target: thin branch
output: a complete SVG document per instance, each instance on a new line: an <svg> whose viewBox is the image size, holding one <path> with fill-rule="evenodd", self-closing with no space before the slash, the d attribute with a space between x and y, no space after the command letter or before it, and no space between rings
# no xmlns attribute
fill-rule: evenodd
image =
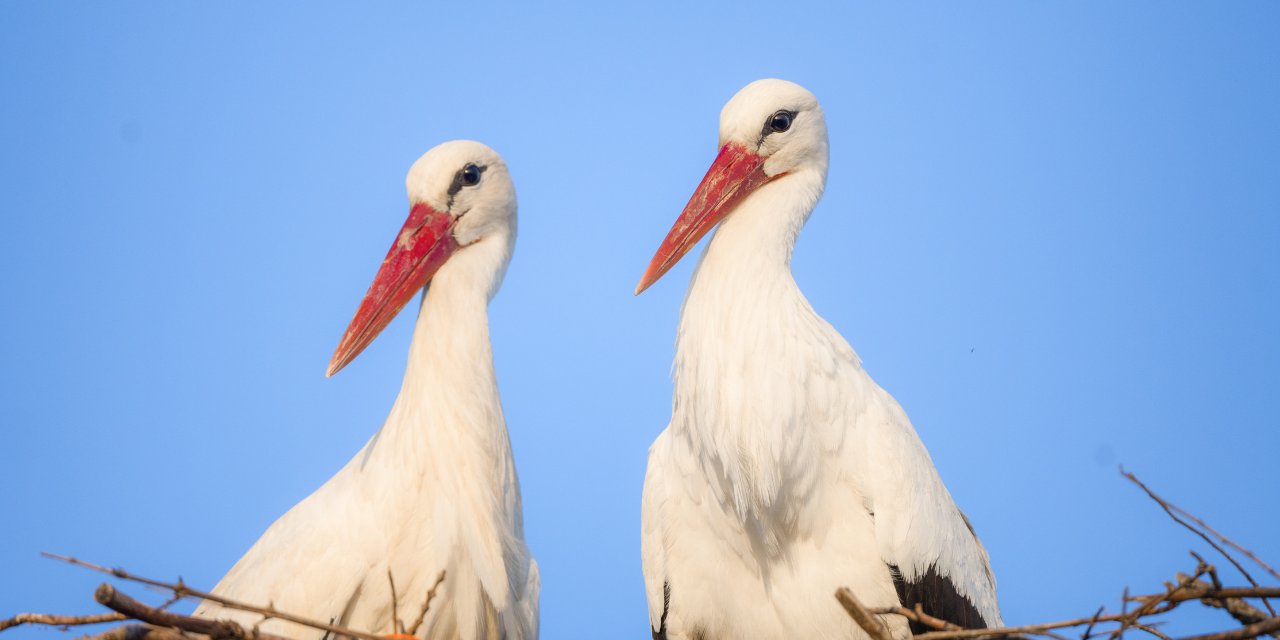
<svg viewBox="0 0 1280 640"><path fill-rule="evenodd" d="M1225 544L1240 552L1276 579L1280 579L1280 572L1261 559L1251 551L1227 537L1213 528L1201 519L1175 504L1169 503L1170 507L1180 515L1190 520Z"/></svg>
<svg viewBox="0 0 1280 640"><path fill-rule="evenodd" d="M192 636L170 629L141 624L131 624L114 628L98 635L82 636L76 640L192 640Z"/></svg>
<svg viewBox="0 0 1280 640"><path fill-rule="evenodd" d="M1265 634L1269 634L1280 629L1280 617L1273 617L1257 623L1231 631L1188 637L1180 640L1247 640Z"/></svg>
<svg viewBox="0 0 1280 640"><path fill-rule="evenodd" d="M158 627L174 628L219 639L236 640L289 640L281 636L271 634L246 632L242 626L235 622L227 620L213 620L188 616L160 610L144 604L118 591L110 584L102 583L95 592L94 597L97 602L130 618Z"/></svg>
<svg viewBox="0 0 1280 640"><path fill-rule="evenodd" d="M1170 637L1156 629L1154 625L1148 625L1137 622L1133 622L1131 627L1145 632L1151 635L1155 636L1161 640L1172 640Z"/></svg>
<svg viewBox="0 0 1280 640"><path fill-rule="evenodd" d="M337 635L366 640L384 640L382 636L376 634L357 631L331 624L312 620L277 610L273 606L261 607L244 603L228 598L190 588L180 579L178 583L168 583L134 575L120 568L108 568L71 557L42 552L43 556L111 575L115 577L172 591L176 596L198 598L219 604L225 607L267 616L326 631Z"/></svg>
<svg viewBox="0 0 1280 640"><path fill-rule="evenodd" d="M392 612L392 633L396 634L404 632L403 624L400 622L398 614L398 598L394 580L391 569L388 567L387 575L390 587Z"/></svg>
<svg viewBox="0 0 1280 640"><path fill-rule="evenodd" d="M917 602L915 610L901 606L870 608L866 610L875 615L899 615L909 620L929 627L936 630L962 630L960 626L924 613L921 605Z"/></svg>
<svg viewBox="0 0 1280 640"><path fill-rule="evenodd" d="M1091 637L1094 628L1105 610L1105 606L1100 606L1088 623L1088 625L1081 636L1081 640L1087 640Z"/></svg>
<svg viewBox="0 0 1280 640"><path fill-rule="evenodd" d="M883 621L866 608L860 602L847 587L841 587L836 592L836 597L840 603L857 624L869 635L872 640L894 640Z"/></svg>
<svg viewBox="0 0 1280 640"><path fill-rule="evenodd" d="M1091 623L1114 622L1120 622L1132 616L1132 614L1115 614L1104 616L1093 616L1048 623L996 628L976 629L966 629L947 631L937 631L914 635L915 640L942 640L966 638L999 637L1028 634L1042 634L1053 630L1086 625ZM1151 611L1148 615L1163 613L1169 609L1158 609Z"/></svg>
<svg viewBox="0 0 1280 640"><path fill-rule="evenodd" d="M1121 466L1120 473L1143 490L1153 500L1175 521L1198 536L1231 562L1234 567L1256 588L1259 584L1244 568L1235 558L1203 532L1182 519L1175 511L1186 513L1186 512L1165 500L1155 493L1143 483L1133 473L1125 471ZM1266 599L1262 601L1273 617L1277 614Z"/></svg>
<svg viewBox="0 0 1280 640"><path fill-rule="evenodd" d="M1154 598L1166 597L1167 601L1176 603L1191 600L1203 599L1254 598L1280 598L1280 587L1239 587L1216 589L1202 589L1194 584L1169 594L1157 594L1137 596L1129 596L1127 601L1141 602Z"/></svg>
<svg viewBox="0 0 1280 640"><path fill-rule="evenodd" d="M1141 618L1155 611L1161 604L1168 603L1168 609L1175 608L1178 604L1168 599L1171 595L1184 589L1206 573L1211 567L1202 561L1198 565L1195 572L1192 576L1183 576L1177 585L1168 585L1165 593L1142 601L1140 606L1128 615L1125 619L1121 620L1118 628L1111 633L1110 638L1114 640L1120 638L1127 629L1139 622Z"/></svg>
<svg viewBox="0 0 1280 640"><path fill-rule="evenodd" d="M409 629L408 634L415 637L419 628L422 624L433 600L436 596L437 590L443 582L447 572L443 570L439 573L435 582L427 594L423 605L416 619Z"/></svg>
<svg viewBox="0 0 1280 640"><path fill-rule="evenodd" d="M0 631L26 624L37 624L50 626L63 627L96 624L121 621L128 618L118 613L111 613L75 616L42 614L34 613L22 613L8 619L0 620Z"/></svg>

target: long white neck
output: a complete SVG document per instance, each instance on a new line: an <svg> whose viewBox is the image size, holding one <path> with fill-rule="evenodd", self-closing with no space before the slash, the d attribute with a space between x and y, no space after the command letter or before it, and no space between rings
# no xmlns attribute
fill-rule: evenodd
<svg viewBox="0 0 1280 640"><path fill-rule="evenodd" d="M720 225L708 246L695 273L682 311L674 370L673 431L688 439L708 475L720 479L721 488L744 520L787 520L796 514L779 512L795 491L804 491L807 449L806 424L811 418L812 394L818 391L810 376L836 353L856 357L834 330L814 312L793 279L790 268L791 253L799 231L822 193L826 173L817 170L795 173L765 185L742 202Z"/></svg>
<svg viewBox="0 0 1280 640"><path fill-rule="evenodd" d="M370 460L378 458L386 462L398 462L405 468L437 467L457 455L478 463L477 476L498 477L491 465L503 465L510 461L510 448L494 369L487 314L488 301L501 280L509 254L509 241L496 236L460 250L437 272L422 298L401 390L388 419L366 452Z"/></svg>

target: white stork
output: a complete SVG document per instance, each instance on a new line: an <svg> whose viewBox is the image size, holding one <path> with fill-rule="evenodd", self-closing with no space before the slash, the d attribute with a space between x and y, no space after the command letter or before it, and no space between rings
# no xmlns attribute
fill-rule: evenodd
<svg viewBox="0 0 1280 640"><path fill-rule="evenodd" d="M838 587L848 586L867 607L922 603L926 612L971 628L1002 624L986 552L954 503L901 406L863 371L858 356L835 329L816 314L795 283L789 265L796 237L825 189L829 143L823 113L812 93L791 82L769 79L748 84L723 107L720 119L719 154L642 277L637 294L657 280L718 223L688 289L677 334L672 419L651 447L642 505L642 557L653 637L672 640L723 640L745 638L866 638L833 597ZM909 635L903 618L886 617L896 637Z"/></svg>
<svg viewBox="0 0 1280 640"><path fill-rule="evenodd" d="M275 521L214 589L216 594L367 632L393 633L393 602L388 573L394 578L399 616L406 625L413 621L441 570L448 573L418 635L436 640L485 638L532 639L538 635L539 572L523 538L522 509L517 477L496 383L487 321L487 304L502 280L516 237L516 196L507 168L498 153L475 141L453 141L433 148L413 165L406 180L411 210L329 364L331 376L357 356L417 292L425 288L401 390L384 425L352 460L320 488ZM200 616L235 620L250 626L262 618L205 602L196 611ZM271 619L260 630L296 637L320 637L323 632Z"/></svg>

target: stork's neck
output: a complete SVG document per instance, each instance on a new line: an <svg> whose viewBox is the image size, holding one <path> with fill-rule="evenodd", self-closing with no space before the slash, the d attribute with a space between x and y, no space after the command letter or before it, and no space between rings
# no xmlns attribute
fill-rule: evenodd
<svg viewBox="0 0 1280 640"><path fill-rule="evenodd" d="M744 311L754 318L760 314L786 314L792 311L779 303L804 302L789 268L792 252L798 235L821 195L825 184L825 171L810 170L789 175L766 184L746 199L719 225L702 257L693 277L681 317L680 348L685 348L687 332L714 331L715 327L702 327L703 321L711 318L731 320ZM706 340L697 339L697 343L724 342L708 334Z"/></svg>
<svg viewBox="0 0 1280 640"><path fill-rule="evenodd" d="M808 371L830 370L829 361L843 340L813 311L791 276L790 257L798 233L821 194L825 175L818 172L793 174L765 185L741 203L721 224L709 244L696 271L682 312L674 371L673 432L686 438L709 476L721 479L712 490L729 492L726 497L743 519L771 519L791 517L772 508L774 504L800 503L786 492L799 485L790 477L810 466L799 430L809 423L809 394L820 381L809 383Z"/></svg>
<svg viewBox="0 0 1280 640"><path fill-rule="evenodd" d="M410 465L438 463L430 458L441 456L476 455L510 459L509 442L498 391L489 332L487 304L502 277L509 251L497 237L460 250L438 271L422 297L400 394L381 432L372 444L374 455L387 455L409 459Z"/></svg>

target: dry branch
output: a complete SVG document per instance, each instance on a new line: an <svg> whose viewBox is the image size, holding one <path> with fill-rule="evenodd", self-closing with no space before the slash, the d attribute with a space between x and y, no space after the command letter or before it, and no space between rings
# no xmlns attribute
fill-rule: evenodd
<svg viewBox="0 0 1280 640"><path fill-rule="evenodd" d="M415 621L409 628L407 632L409 635L416 636L418 630L424 621L433 600L436 596L438 589L445 579L446 571L442 570L439 574L435 582L426 595L425 600Z"/></svg>
<svg viewBox="0 0 1280 640"><path fill-rule="evenodd" d="M337 636L343 636L360 640L385 640L382 635L353 630L340 626L308 619L304 617L277 610L272 606L263 607L249 604L191 588L180 580L174 584L134 575L120 568L108 568L71 557L42 552L43 556L111 575L115 577L172 591L179 598L192 597L216 603L228 608L259 614L267 618L274 618L284 620L331 633Z"/></svg>
<svg viewBox="0 0 1280 640"><path fill-rule="evenodd" d="M892 636L884 622L864 606L860 602L848 588L842 587L836 591L836 598L858 625L874 640L893 640Z"/></svg>
<svg viewBox="0 0 1280 640"><path fill-rule="evenodd" d="M1186 511L1167 501L1158 495L1138 479L1133 473L1127 472L1121 467L1120 474L1138 486L1153 500L1176 522L1197 535L1227 559L1248 581L1254 588L1260 585L1235 558L1203 532L1182 519L1177 512L1186 513ZM1267 570L1274 573L1270 566L1256 559L1256 556L1233 542L1227 541L1231 545L1244 551L1249 557L1253 558ZM1277 614L1267 600L1261 600L1273 617ZM1191 517L1198 522L1203 523L1200 519Z"/></svg>
<svg viewBox="0 0 1280 640"><path fill-rule="evenodd" d="M151 607L115 590L111 585L103 583L96 590L94 596L97 602L130 618L158 627L176 628L183 631L205 635L217 640L289 640L282 636L246 630L236 622L225 620L213 620L182 615Z"/></svg>
<svg viewBox="0 0 1280 640"><path fill-rule="evenodd" d="M954 631L964 629L957 625L924 613L921 605L917 603L915 609L910 609L901 606L891 607L884 607L868 609L872 614L881 615L894 614L899 615L911 621L926 625L936 630Z"/></svg>
<svg viewBox="0 0 1280 640"><path fill-rule="evenodd" d="M0 620L0 631L26 624L36 624L60 627L67 627L120 621L128 619L118 613L112 613L76 616L57 615L30 613L22 613L8 619Z"/></svg>
<svg viewBox="0 0 1280 640"><path fill-rule="evenodd" d="M192 636L187 635L179 631L142 624L131 624L114 628L98 635L84 636L76 640L192 640Z"/></svg>
<svg viewBox="0 0 1280 640"><path fill-rule="evenodd" d="M1265 634L1271 634L1280 629L1280 617L1273 617L1257 623L1231 631L1189 637L1182 640L1247 640Z"/></svg>

